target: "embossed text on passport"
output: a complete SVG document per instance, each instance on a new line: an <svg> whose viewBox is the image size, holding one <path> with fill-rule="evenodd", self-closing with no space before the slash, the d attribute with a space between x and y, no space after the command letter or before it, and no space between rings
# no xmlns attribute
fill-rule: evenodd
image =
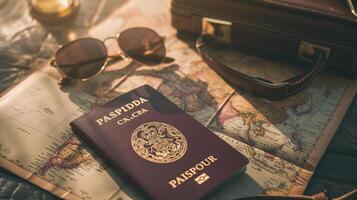
<svg viewBox="0 0 357 200"><path fill-rule="evenodd" d="M117 108L105 115L97 119L96 118L96 123L100 126L101 126L118 117L123 115L125 113L141 105L148 101L147 99L141 97L138 99L136 99L122 106ZM144 114L149 111L148 110L143 108L138 110L137 110L126 116L121 118L117 121L117 124L122 125L132 120L133 119L138 117Z"/></svg>

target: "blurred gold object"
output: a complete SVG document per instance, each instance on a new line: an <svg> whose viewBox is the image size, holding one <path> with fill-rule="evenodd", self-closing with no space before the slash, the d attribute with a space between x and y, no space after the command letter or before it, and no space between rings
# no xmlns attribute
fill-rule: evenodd
<svg viewBox="0 0 357 200"><path fill-rule="evenodd" d="M347 0L348 3L351 11L353 15L357 16L357 11L353 2L353 0Z"/></svg>
<svg viewBox="0 0 357 200"><path fill-rule="evenodd" d="M78 9L79 5L79 1L77 0L28 0L32 15L37 19L41 21L47 22L56 21L60 21L68 18L74 15Z"/></svg>

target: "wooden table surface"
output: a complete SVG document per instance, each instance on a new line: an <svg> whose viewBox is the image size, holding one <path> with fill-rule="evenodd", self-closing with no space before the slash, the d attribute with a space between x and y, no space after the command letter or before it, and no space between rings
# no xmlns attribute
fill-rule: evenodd
<svg viewBox="0 0 357 200"><path fill-rule="evenodd" d="M0 92L3 91L17 79L39 63L46 60L51 57L60 44L63 44L71 39L71 35L76 34L77 36L86 35L89 27L103 19L115 8L122 5L127 0L110 0L102 1L100 0L82 1L80 10L77 17L72 21L64 25L52 26L43 25L32 19L29 13L26 0L15 1L5 0L0 0ZM335 197L351 190L357 187L357 98L356 96L326 153L319 165L306 191L307 194L313 194L326 190L330 196ZM56 199L56 197L32 184L21 179L9 172L0 168L0 199ZM17 66L14 70L14 65Z"/></svg>

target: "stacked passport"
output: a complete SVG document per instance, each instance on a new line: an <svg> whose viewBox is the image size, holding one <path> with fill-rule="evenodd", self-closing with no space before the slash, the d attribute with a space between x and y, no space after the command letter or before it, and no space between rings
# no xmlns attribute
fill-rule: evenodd
<svg viewBox="0 0 357 200"><path fill-rule="evenodd" d="M149 86L145 85L129 92L101 106L94 109L71 123L71 129L99 151L114 168L128 176L132 182L141 188L149 198L160 200L182 200L199 199L214 191L219 185L243 171L248 162L247 158L235 150L198 122L158 92Z"/></svg>

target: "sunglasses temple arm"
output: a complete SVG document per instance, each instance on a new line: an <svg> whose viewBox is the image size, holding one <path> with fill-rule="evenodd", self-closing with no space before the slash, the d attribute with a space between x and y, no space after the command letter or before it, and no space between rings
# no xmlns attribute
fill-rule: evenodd
<svg viewBox="0 0 357 200"><path fill-rule="evenodd" d="M168 56L164 57L163 62L165 64L169 64L175 61L175 59L171 57L166 57Z"/></svg>
<svg viewBox="0 0 357 200"><path fill-rule="evenodd" d="M126 60L127 58L125 55L121 54L116 54L112 55L108 55L108 58L116 61Z"/></svg>

